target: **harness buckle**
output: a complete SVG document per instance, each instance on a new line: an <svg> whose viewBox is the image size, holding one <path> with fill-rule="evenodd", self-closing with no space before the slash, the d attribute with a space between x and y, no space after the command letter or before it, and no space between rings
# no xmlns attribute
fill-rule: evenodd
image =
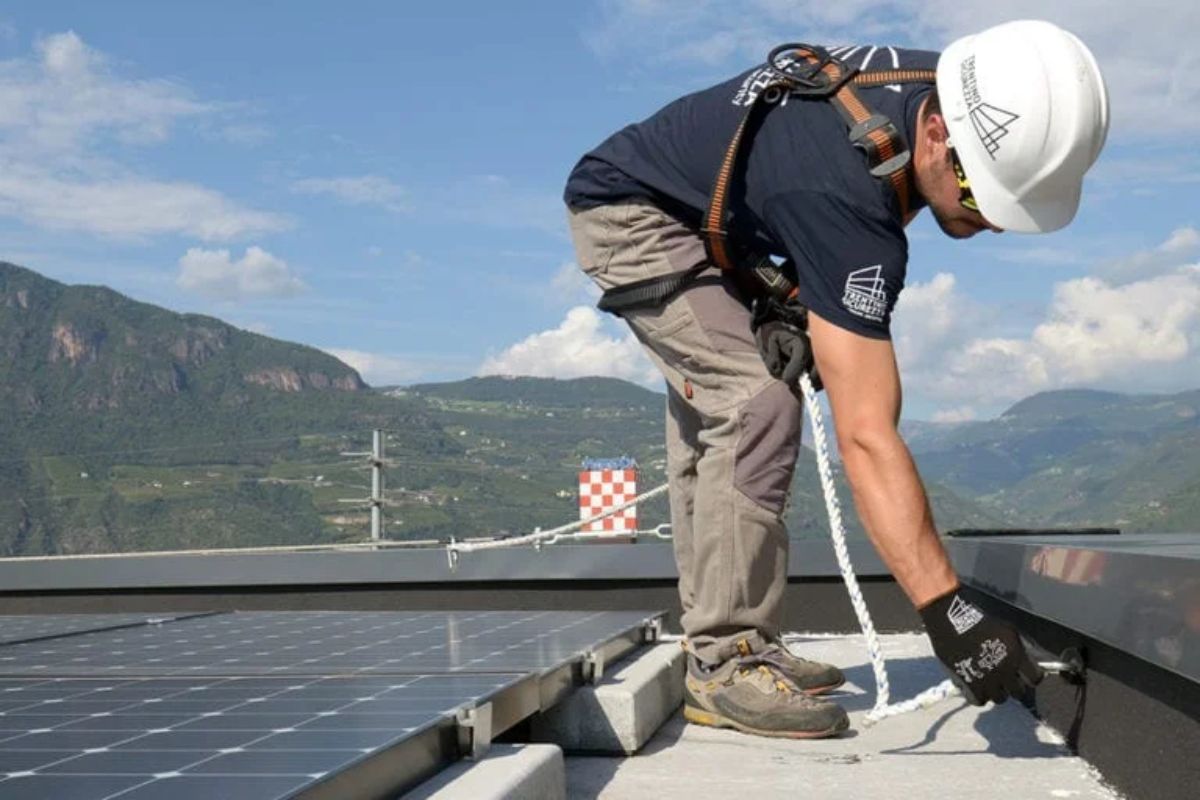
<svg viewBox="0 0 1200 800"><path fill-rule="evenodd" d="M786 43L771 49L766 63L786 82L789 93L801 96L826 97L835 93L860 70L855 67L850 67L820 47L801 43ZM837 75L833 76L823 70L830 64L837 65Z"/></svg>
<svg viewBox="0 0 1200 800"><path fill-rule="evenodd" d="M911 153L905 146L899 131L888 116L874 112L866 119L852 126L849 132L849 138L852 144L865 152L872 164L869 171L874 177L885 178L897 171L905 168L911 162ZM894 155L882 161L877 144L869 135L876 131L881 131L892 142Z"/></svg>
<svg viewBox="0 0 1200 800"><path fill-rule="evenodd" d="M877 178L887 178L893 173L903 169L907 167L911 160L911 154L909 150L904 150L891 158L870 169L870 173Z"/></svg>

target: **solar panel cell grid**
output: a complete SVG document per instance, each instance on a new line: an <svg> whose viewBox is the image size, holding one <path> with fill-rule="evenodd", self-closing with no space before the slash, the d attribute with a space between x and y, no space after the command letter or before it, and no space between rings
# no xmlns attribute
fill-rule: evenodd
<svg viewBox="0 0 1200 800"><path fill-rule="evenodd" d="M250 612L189 619L162 626L139 628L0 647L0 675L97 675L414 674L472 672L544 671L578 656L589 647L623 628L638 627L646 615L633 612L528 612L400 613L380 612Z"/></svg>
<svg viewBox="0 0 1200 800"><path fill-rule="evenodd" d="M0 645L68 636L80 633L162 623L205 614L201 613L178 613L166 615L154 615L143 613L123 614L65 614L43 615L0 615Z"/></svg>
<svg viewBox="0 0 1200 800"><path fill-rule="evenodd" d="M641 628L648 615L636 612L253 612L193 616L150 625L141 614L127 627L84 630L85 620L64 620L56 626L45 620L38 639L0 644L0 798L7 800L147 800L290 798L433 727L453 725L457 709L474 707L539 675L578 660L590 649Z"/></svg>
<svg viewBox="0 0 1200 800"><path fill-rule="evenodd" d="M198 679L154 678L125 681L74 678L41 681L13 679L0 680L0 696L21 698L22 705L0 717L0 795L6 799L55 797L67 778L85 779L93 788L88 798L179 797L210 790L208 797L285 797L359 761L402 738L453 715L457 707L475 705L525 677L519 673L463 676L432 675L397 678L232 678ZM226 788L249 776L258 794L225 793ZM294 710L282 713L258 711L272 703L289 703Z"/></svg>

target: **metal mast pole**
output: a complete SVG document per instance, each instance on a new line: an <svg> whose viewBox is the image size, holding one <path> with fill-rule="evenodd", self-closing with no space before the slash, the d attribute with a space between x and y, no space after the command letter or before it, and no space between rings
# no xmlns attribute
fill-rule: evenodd
<svg viewBox="0 0 1200 800"><path fill-rule="evenodd" d="M384 500L383 493L384 439L382 430L376 429L373 433L373 440L371 464L372 470L372 490L370 499L371 515L371 541L380 541L383 536L383 506Z"/></svg>

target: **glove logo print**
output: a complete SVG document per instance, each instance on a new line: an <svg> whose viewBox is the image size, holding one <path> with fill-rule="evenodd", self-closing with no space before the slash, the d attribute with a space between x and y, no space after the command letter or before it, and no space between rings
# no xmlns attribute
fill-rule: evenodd
<svg viewBox="0 0 1200 800"><path fill-rule="evenodd" d="M999 639L990 639L983 642L980 649L980 654L978 659L981 669L989 672L995 669L1006 657L1008 652L1006 647Z"/></svg>
<svg viewBox="0 0 1200 800"><path fill-rule="evenodd" d="M975 669L971 658L966 658L954 663L954 669L961 679L970 685L974 680L984 677L984 674Z"/></svg>
<svg viewBox="0 0 1200 800"><path fill-rule="evenodd" d="M964 601L956 595L947 612L947 617L957 633L961 635L967 632L983 619L983 615L976 607Z"/></svg>
<svg viewBox="0 0 1200 800"><path fill-rule="evenodd" d="M847 310L856 315L875 322L882 322L887 312L887 296L884 289L885 283L882 277L882 264L855 270L848 275L844 290L843 303Z"/></svg>

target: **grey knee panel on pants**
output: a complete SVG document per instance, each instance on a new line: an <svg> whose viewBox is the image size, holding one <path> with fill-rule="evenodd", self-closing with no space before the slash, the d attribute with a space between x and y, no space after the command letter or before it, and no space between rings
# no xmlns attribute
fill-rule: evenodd
<svg viewBox="0 0 1200 800"><path fill-rule="evenodd" d="M783 514L799 450L802 415L800 403L792 391L784 384L778 381L768 385L741 408L739 420L740 433L735 457L734 486L752 500L777 514Z"/></svg>

